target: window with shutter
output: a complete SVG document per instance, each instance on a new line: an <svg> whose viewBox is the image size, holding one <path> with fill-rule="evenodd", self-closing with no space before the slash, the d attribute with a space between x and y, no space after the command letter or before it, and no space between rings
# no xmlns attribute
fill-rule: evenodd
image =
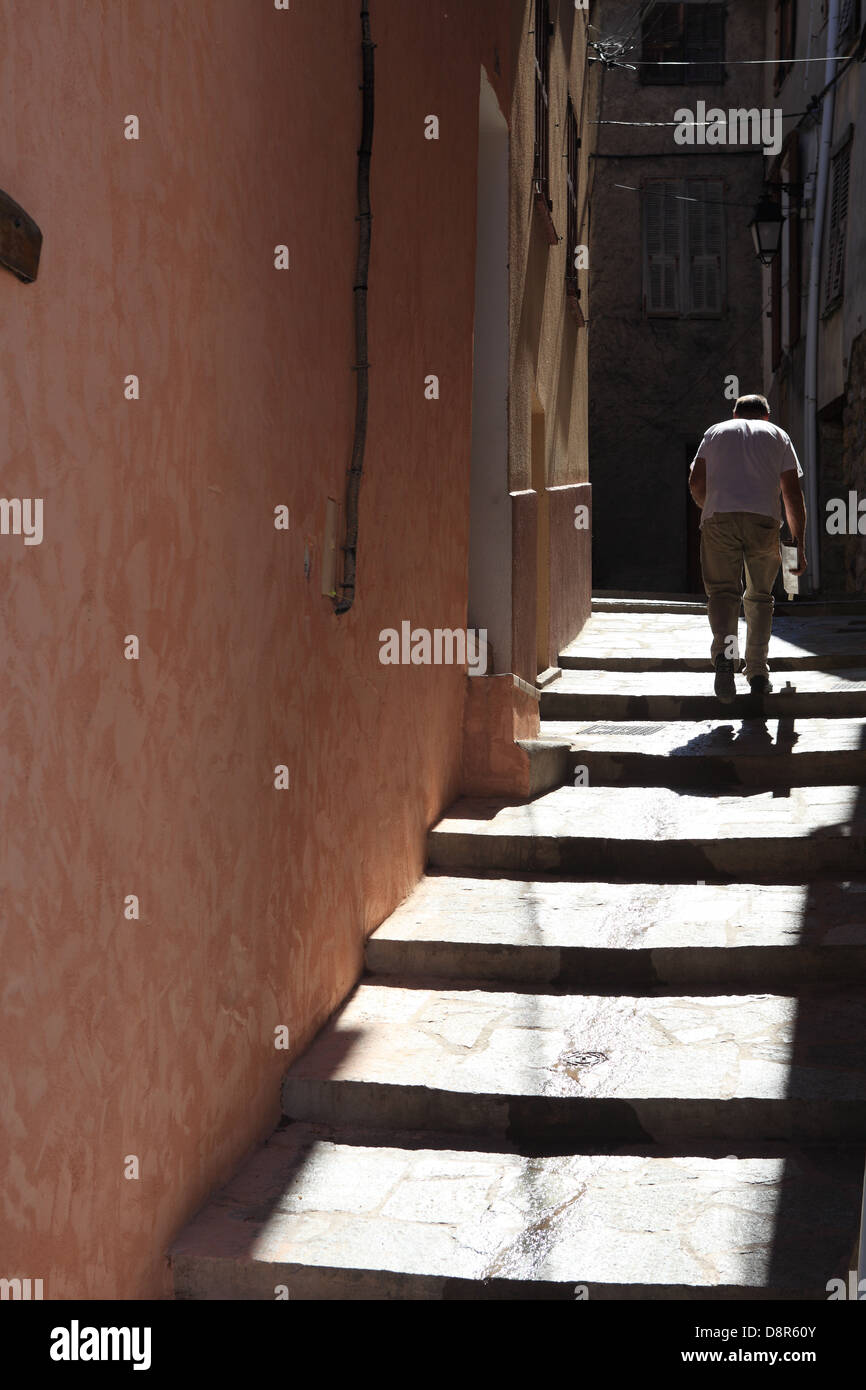
<svg viewBox="0 0 866 1390"><path fill-rule="evenodd" d="M848 206L851 145L850 141L834 157L832 163L832 180L829 215L830 221L828 244L827 275L825 290L825 309L832 307L841 297L843 290L845 249Z"/></svg>
<svg viewBox="0 0 866 1390"><path fill-rule="evenodd" d="M788 243L788 347L794 347L799 340L801 333L802 253L802 237L798 203L791 193L788 194L786 227ZM795 186L800 182L800 138L796 128L788 135L784 181Z"/></svg>
<svg viewBox="0 0 866 1390"><path fill-rule="evenodd" d="M795 56L796 42L796 7L795 0L776 0L776 53L777 65L775 73L775 89L778 93L792 67L791 59Z"/></svg>
<svg viewBox="0 0 866 1390"><path fill-rule="evenodd" d="M718 180L689 180L685 181L652 181L645 186L643 200L644 230L644 294L645 310L648 316L717 316L723 312L725 287L725 251L724 184Z"/></svg>
<svg viewBox="0 0 866 1390"><path fill-rule="evenodd" d="M646 186L644 201L645 295L646 312L650 315L677 315L682 312L680 286L681 248L681 203L677 201L678 185L674 183L654 182Z"/></svg>
<svg viewBox="0 0 866 1390"><path fill-rule="evenodd" d="M658 66L667 62L678 62L684 59L683 45L684 39L684 3L663 3L644 19L642 29L642 58L645 65L641 71L641 77L644 82L658 84L682 84L684 70L680 67Z"/></svg>
<svg viewBox="0 0 866 1390"><path fill-rule="evenodd" d="M723 240L724 232L723 185L717 181L691 181L686 184L686 198L697 200L685 202L688 232L689 286L689 312L698 315L721 314L723 295Z"/></svg>
<svg viewBox="0 0 866 1390"><path fill-rule="evenodd" d="M681 3L657 3L648 8L642 22L642 65L640 72L641 81L648 84L720 83L724 81L724 27L725 5L721 3Z"/></svg>
<svg viewBox="0 0 866 1390"><path fill-rule="evenodd" d="M685 54L689 64L685 71L685 81L689 83L698 82L719 83L724 80L724 7L718 3L704 6L685 5Z"/></svg>
<svg viewBox="0 0 866 1390"><path fill-rule="evenodd" d="M535 0L534 34L535 42L535 134L533 179L536 193L543 198L548 208L552 207L549 189L549 49L550 31L549 0Z"/></svg>

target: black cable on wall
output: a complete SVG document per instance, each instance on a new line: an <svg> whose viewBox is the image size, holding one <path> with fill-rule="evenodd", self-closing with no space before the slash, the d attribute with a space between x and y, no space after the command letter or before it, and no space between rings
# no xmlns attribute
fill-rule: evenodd
<svg viewBox="0 0 866 1390"><path fill-rule="evenodd" d="M344 558L340 597L333 600L337 615L348 612L354 602L358 535L358 505L366 439L368 404L367 317L367 289L371 236L369 181L374 111L374 47L370 35L369 8L364 2L361 8L363 97L361 142L358 152L357 192L359 233L357 266L353 292L355 297L356 395L355 431L352 454L346 477Z"/></svg>

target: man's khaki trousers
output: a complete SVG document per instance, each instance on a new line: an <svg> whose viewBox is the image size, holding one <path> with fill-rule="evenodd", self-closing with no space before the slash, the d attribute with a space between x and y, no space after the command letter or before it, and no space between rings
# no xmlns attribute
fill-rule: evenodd
<svg viewBox="0 0 866 1390"><path fill-rule="evenodd" d="M715 513L702 524L700 555L704 586L708 599L708 618L713 634L711 650L712 662L720 654L732 657L738 670L739 651L736 639L740 602L742 598L747 628L744 674L747 678L768 673L767 656L774 606L772 591L781 563L779 520L759 514L742 512ZM742 570L745 565L746 591L742 588Z"/></svg>

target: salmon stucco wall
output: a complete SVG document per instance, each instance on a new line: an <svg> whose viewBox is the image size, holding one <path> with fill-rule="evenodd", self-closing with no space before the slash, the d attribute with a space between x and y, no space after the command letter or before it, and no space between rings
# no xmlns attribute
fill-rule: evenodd
<svg viewBox="0 0 866 1390"><path fill-rule="evenodd" d="M288 12L242 0L5 3L0 21L1 186L40 223L45 241L36 284L0 272L4 497L43 499L42 544L2 534L2 864L2 1276L43 1278L46 1299L162 1297L168 1290L165 1251L175 1231L279 1118L279 1077L358 976L364 939L420 876L426 829L460 787L465 674L457 668L382 665L378 632L393 626L459 627L466 619L477 105L482 61L505 102L508 38L498 39L493 0L452 8L379 0L371 7L376 64L370 284L370 418L360 505L357 604L339 619L320 587L327 498L342 499L353 434L357 147L360 129L360 4L293 4ZM440 141L423 139L429 112L441 118ZM426 374L440 375L440 399L424 399ZM274 246L289 246L289 270L275 269ZM289 507L289 530L274 528L274 507ZM140 120L139 139L123 138L128 115ZM139 399L125 398L128 375L140 378ZM289 1028L289 1052L274 1047L279 1026ZM278 764L288 767L289 789L274 786Z"/></svg>

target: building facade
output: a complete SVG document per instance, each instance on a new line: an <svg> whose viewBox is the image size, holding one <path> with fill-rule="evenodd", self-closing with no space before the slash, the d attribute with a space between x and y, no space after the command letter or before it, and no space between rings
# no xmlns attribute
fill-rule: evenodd
<svg viewBox="0 0 866 1390"><path fill-rule="evenodd" d="M856 0L766 0L764 45L767 58L763 103L784 112L785 143L778 155L767 163L767 184L783 218L779 252L764 274L764 291L772 306L763 342L765 385L775 416L796 440L806 472L810 571L804 589L831 595L862 591L866 563L859 519L866 511L866 236L858 211L866 186L866 147L860 130L866 98L866 71L862 5Z"/></svg>
<svg viewBox="0 0 866 1390"><path fill-rule="evenodd" d="M593 465L594 529L593 576L597 589L666 592L700 590L698 512L687 492L688 467L707 426L729 415L736 395L761 389L762 301L761 273L748 226L763 185L763 141L757 117L763 88L762 67L748 63L764 53L764 14L752 0L644 4L637 7L623 0L605 0L596 7L595 54L602 72L596 111L599 134L592 161L590 448ZM725 112L724 129L711 114Z"/></svg>

